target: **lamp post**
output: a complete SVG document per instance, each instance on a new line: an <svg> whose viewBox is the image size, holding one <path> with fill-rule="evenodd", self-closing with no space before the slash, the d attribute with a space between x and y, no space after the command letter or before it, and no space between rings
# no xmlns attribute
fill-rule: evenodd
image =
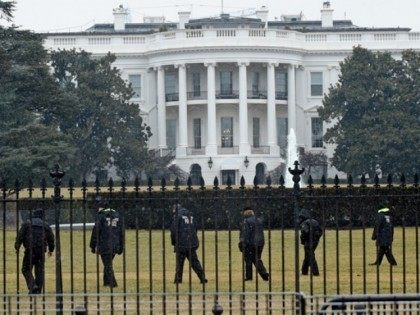
<svg viewBox="0 0 420 315"><path fill-rule="evenodd" d="M63 291L62 280L61 257L61 251L60 228L60 218L59 220L60 212L59 205L63 197L61 194L61 179L64 177L65 173L64 171L60 170L60 166L56 163L54 170L50 171L50 175L53 180L54 190L54 194L52 197L55 204L55 233L56 243L55 264L56 268L55 272L56 280L56 314L63 314Z"/></svg>
<svg viewBox="0 0 420 315"><path fill-rule="evenodd" d="M293 175L292 179L294 183L293 189L294 209L294 217L295 239L295 254L296 252L295 259L295 292L300 292L299 263L299 228L298 215L299 217L298 199L300 195L300 188L299 184L300 180L300 175L304 172L304 168L300 169L298 167L300 163L296 160L294 163L294 169L289 167L288 170L291 175Z"/></svg>

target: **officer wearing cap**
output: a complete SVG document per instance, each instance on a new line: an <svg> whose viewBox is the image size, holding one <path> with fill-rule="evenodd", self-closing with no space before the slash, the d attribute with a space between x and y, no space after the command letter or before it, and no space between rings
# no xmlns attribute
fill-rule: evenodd
<svg viewBox="0 0 420 315"><path fill-rule="evenodd" d="M391 245L392 247L394 229L393 222L393 217L392 219L390 208L384 204L379 207L376 219L374 230L372 236L372 240L376 240L377 254L376 261L369 265L380 265L385 254L390 264L394 266L398 264L397 263L392 253Z"/></svg>
<svg viewBox="0 0 420 315"><path fill-rule="evenodd" d="M315 255L315 250L323 233L323 231L318 221L315 219L313 217L310 210L302 209L299 215L300 231L300 239L301 243L304 247L304 251L305 255L302 265L302 271L301 269L303 275L308 275L309 267L311 268L311 272L313 276L319 276L319 271L318 266Z"/></svg>
<svg viewBox="0 0 420 315"><path fill-rule="evenodd" d="M115 278L113 267L113 260L116 254L121 255L124 249L124 244L123 227L121 219L118 212L111 208L106 208L102 202L99 206L95 224L92 232L90 244L91 251L100 255L102 261L104 266L103 283L104 286L117 287L117 282Z"/></svg>
<svg viewBox="0 0 420 315"><path fill-rule="evenodd" d="M44 281L44 273L45 253L48 248L48 256L51 257L55 247L55 242L54 235L50 226L45 222L43 209L37 209L31 213L29 220L22 225L18 233L15 243L15 250L18 252L22 243L25 249L22 265L22 273L24 276L30 294L41 294ZM32 273L32 268L35 268L35 279Z"/></svg>

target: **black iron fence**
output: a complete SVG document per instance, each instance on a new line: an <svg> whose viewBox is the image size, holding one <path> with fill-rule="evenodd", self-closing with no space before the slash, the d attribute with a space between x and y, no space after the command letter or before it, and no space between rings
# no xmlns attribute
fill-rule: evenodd
<svg viewBox="0 0 420 315"><path fill-rule="evenodd" d="M57 169L50 174L53 179L53 187L49 188L45 179L37 189L32 182L1 183L1 255L3 312L11 308L17 313L28 290L21 272L23 253L15 250L14 243L21 224L31 217L36 209L45 209L44 221L53 226L56 242L55 258L45 257L44 287L38 301L46 301L48 294L55 294L56 308L60 310L68 303L75 305L75 298L82 296L86 304L93 305L99 314L102 303L113 304L113 296L118 296L118 306L127 311L129 305L139 305L147 300L150 313L171 313L166 296L175 297L175 311L180 314L180 306L193 301L187 297L198 296L206 303L211 295L212 305L223 302L224 308L234 315L238 296L255 293L256 312L263 303L274 303L272 296L260 292L302 292L311 295L386 293L420 293L419 216L420 197L417 174L409 183L403 175L394 184L392 175L382 184L377 176L369 184L364 176L355 184L351 176L343 183L336 177L333 185L327 185L325 179L315 186L310 176L306 185L299 186L301 171L295 164L293 188L286 188L282 177L275 183L268 177L265 183L258 183L257 179L248 187L242 178L239 186L220 186L217 177L211 185L201 180L201 186L192 186L190 178L185 186L181 186L178 180L169 188L162 179L160 186L154 186L150 179L147 186L141 186L138 179L130 183L123 180L117 186L111 178L107 183L96 182L92 188L84 181L79 184L70 179L66 181L63 173ZM125 250L114 259L114 271L119 287L106 287L102 286L103 268L100 256L90 252L89 244L99 199L106 202L108 206L118 211L124 227ZM197 253L205 271L208 283L201 283L188 264L182 283L174 283L176 261L169 230L172 220L171 208L175 204L181 204L192 212L198 231L200 246ZM264 224L265 242L262 259L270 275L269 281L263 281L256 273L252 281L245 281L243 255L238 248L241 211L246 206L253 208ZM323 234L315 253L321 275L301 275L301 266L304 250L300 244L298 215L303 208L312 210L311 215L320 222ZM391 206L395 227L392 249L398 264L392 267L385 259L380 266L369 266L376 258L376 247L371 235L379 205L385 203ZM210 310L204 306L203 314Z"/></svg>

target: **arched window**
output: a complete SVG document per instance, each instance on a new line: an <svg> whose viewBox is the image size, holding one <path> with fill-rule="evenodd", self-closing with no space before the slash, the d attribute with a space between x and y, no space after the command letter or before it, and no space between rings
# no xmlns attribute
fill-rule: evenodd
<svg viewBox="0 0 420 315"><path fill-rule="evenodd" d="M198 164L193 164L191 167L190 176L192 181L192 185L200 185L200 181L202 174L201 170L201 166Z"/></svg>
<svg viewBox="0 0 420 315"><path fill-rule="evenodd" d="M265 175L266 167L264 163L258 163L256 166L256 177L259 185L264 184L265 180Z"/></svg>

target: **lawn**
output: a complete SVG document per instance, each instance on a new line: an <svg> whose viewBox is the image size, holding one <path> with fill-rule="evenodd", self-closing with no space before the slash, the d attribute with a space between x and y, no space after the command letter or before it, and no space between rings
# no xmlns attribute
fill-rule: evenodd
<svg viewBox="0 0 420 315"><path fill-rule="evenodd" d="M176 292L176 287L173 283L175 264L175 256L168 231L146 231L141 229L138 233L138 248L136 248L136 230L127 230L126 235L125 268L126 292L137 293L137 282L141 293ZM321 241L316 253L321 275L313 278L312 294L324 294L324 284L323 273L326 273L325 289L327 294L335 294L339 288L341 294L350 293L351 283L353 293L363 293L363 230L352 230L352 255L350 255L350 230L339 230L339 274L337 279L337 263L336 230L328 230L325 235L325 252ZM238 231L232 231L230 243L228 231L218 231L217 254L215 248L215 231L207 231L202 235L200 230L200 246L198 253L201 261L205 263L206 276L209 281L205 288L206 292L214 292L216 288L216 264L218 268L218 292L243 292L241 252L237 249ZM73 273L70 272L70 231L61 231L63 286L64 292L71 293L71 278L73 277L73 292L84 292L83 257L86 252L86 281L87 293L109 292L109 288L102 287L102 264L99 260L99 270L96 255L91 253L89 247L90 231L86 231L86 247L83 246L83 231L73 231ZM294 252L294 230L284 230L284 239L280 230L271 231L271 267L269 261L269 249L268 232L266 232L266 244L263 254L263 260L267 268L271 268L271 282L258 281L246 282L245 291L259 291L263 292L272 291L295 291ZM392 278L389 265L385 258L378 275L375 266L366 266L366 292L377 293L377 275L380 281L380 293L389 293L391 282L394 292L403 292L404 288L403 279L403 228L395 228L394 253L399 265L392 270ZM27 292L25 282L20 272L23 249L18 257L15 253L13 247L16 231L6 230L6 293L16 293L17 287L22 294ZM416 228L405 228L406 263L405 274L405 291L416 292L419 279L416 273ZM55 278L54 257L46 258L46 292L55 293ZM115 256L115 266L116 276L119 286L113 292L123 292L124 285L123 274L123 256ZM366 264L375 260L374 242L370 240L372 230L366 229ZM190 291L188 277L188 261L184 268L184 282L178 286L181 293ZM301 276L301 292L311 293L310 277ZM191 291L200 293L204 288L193 273ZM0 254L1 260L0 267L3 271L3 250ZM3 247L3 233L0 233L0 246ZM301 247L300 252L300 263L303 257L303 251ZM202 250L206 250L204 262L202 258ZM2 276L0 289L3 293L3 277ZM139 275L136 271L137 261L138 256ZM325 257L326 267L322 266ZM149 239L152 243L149 249ZM282 241L285 245L282 251ZM352 262L352 272L349 271Z"/></svg>

